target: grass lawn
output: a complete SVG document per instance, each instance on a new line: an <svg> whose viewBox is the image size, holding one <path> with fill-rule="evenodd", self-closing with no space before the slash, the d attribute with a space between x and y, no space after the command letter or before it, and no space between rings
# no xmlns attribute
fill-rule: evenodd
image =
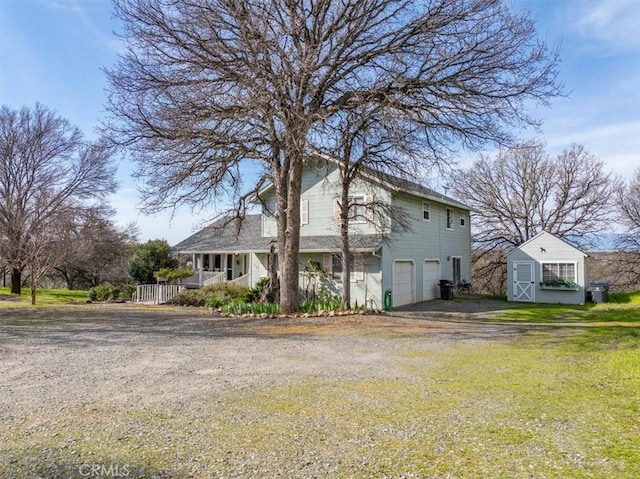
<svg viewBox="0 0 640 479"><path fill-rule="evenodd" d="M57 289L41 289L39 288L36 293L36 306L49 306L59 304L66 304L72 302L81 302L87 300L87 291L79 290ZM32 307L29 287L23 287L20 296L10 294L10 288L0 288L0 309L4 308L23 307Z"/></svg>
<svg viewBox="0 0 640 479"><path fill-rule="evenodd" d="M371 377L367 380L298 378L283 386L244 388L194 397L190 401L161 405L96 403L68 413L68 418L43 429L27 419L24 426L0 433L0 458L53 456L60 464L126 464L128 477L319 477L556 478L640 478L640 307L637 294L625 302L576 308L534 305L497 314L496 320L536 324L516 339L450 343L444 348L429 348L429 340L408 342L408 337L390 335L385 341L395 341L396 348L387 348L386 362L400 371L396 378ZM0 477L20 477L20 463L0 463ZM60 468L60 477L80 477L77 467Z"/></svg>

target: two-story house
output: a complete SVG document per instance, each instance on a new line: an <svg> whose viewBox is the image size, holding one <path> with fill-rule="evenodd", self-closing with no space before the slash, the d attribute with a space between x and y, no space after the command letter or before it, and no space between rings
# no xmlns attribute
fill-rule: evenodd
<svg viewBox="0 0 640 479"><path fill-rule="evenodd" d="M340 257L339 212L340 175L336 163L324 162L307 162L303 174L301 204L300 254L300 288L303 295L311 288L323 287L335 294L340 294L342 274L350 274L352 303L375 308L383 308L385 292L391 291L393 305L397 306L436 298L439 294L439 280L471 280L471 245L469 208L461 203L418 184L364 169L350 189L350 244L353 257L351 272L343 271ZM194 234L172 248L174 253L188 256L196 270L198 283L228 281L240 282L251 286L267 275L268 255L276 236L275 199L273 188L268 186L255 198L261 210L260 214L248 215L240 226L235 221L225 226L214 224Z"/></svg>

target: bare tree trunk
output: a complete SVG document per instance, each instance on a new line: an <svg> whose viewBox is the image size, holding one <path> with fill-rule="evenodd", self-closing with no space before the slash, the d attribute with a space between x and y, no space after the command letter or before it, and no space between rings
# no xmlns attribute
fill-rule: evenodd
<svg viewBox="0 0 640 479"><path fill-rule="evenodd" d="M11 273L11 294L20 295L22 286L21 279L22 274L21 270L16 268L12 268Z"/></svg>
<svg viewBox="0 0 640 479"><path fill-rule="evenodd" d="M283 233L284 239L284 245L279 248L280 271L281 275L280 296L280 311L285 314L296 312L299 304L299 255L300 233L300 209L301 187L301 179L303 165L302 158L297 158L291 160L287 189L286 228Z"/></svg>
<svg viewBox="0 0 640 479"><path fill-rule="evenodd" d="M35 305L36 303L36 286L37 288L36 282L32 280L31 282L30 280L30 291L31 305Z"/></svg>
<svg viewBox="0 0 640 479"><path fill-rule="evenodd" d="M343 180L341 191L340 226L341 248L342 274L341 284L342 286L342 306L345 310L350 308L350 279L351 263L349 239L349 188L350 184Z"/></svg>
<svg viewBox="0 0 640 479"><path fill-rule="evenodd" d="M267 262L268 276L269 279L264 288L262 293L261 302L273 303L274 302L279 301L279 288L278 283L276 261L275 246L272 242Z"/></svg>

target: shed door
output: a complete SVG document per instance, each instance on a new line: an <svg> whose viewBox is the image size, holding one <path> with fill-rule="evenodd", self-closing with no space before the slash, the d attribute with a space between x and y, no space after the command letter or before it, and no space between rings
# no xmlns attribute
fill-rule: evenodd
<svg viewBox="0 0 640 479"><path fill-rule="evenodd" d="M423 300L430 300L438 297L439 287L439 265L438 261L428 260L423 263Z"/></svg>
<svg viewBox="0 0 640 479"><path fill-rule="evenodd" d="M526 302L534 302L534 290L535 292L534 283L534 262L514 262L514 274L513 295L515 301Z"/></svg>
<svg viewBox="0 0 640 479"><path fill-rule="evenodd" d="M393 305L396 306L413 303L414 301L414 276L414 263L410 261L397 261L394 263L393 274Z"/></svg>

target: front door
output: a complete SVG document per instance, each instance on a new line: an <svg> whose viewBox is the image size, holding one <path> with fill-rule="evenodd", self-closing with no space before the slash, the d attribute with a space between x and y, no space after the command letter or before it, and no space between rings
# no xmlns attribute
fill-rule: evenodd
<svg viewBox="0 0 640 479"><path fill-rule="evenodd" d="M452 257L452 277L454 284L458 284L460 282L461 278L461 258L459 257Z"/></svg>
<svg viewBox="0 0 640 479"><path fill-rule="evenodd" d="M514 277L513 292L515 301L526 302L534 302L534 290L535 292L534 283L534 262L514 262Z"/></svg>
<svg viewBox="0 0 640 479"><path fill-rule="evenodd" d="M226 267L227 275L227 281L231 281L233 278L233 255L231 254L227 254L227 269Z"/></svg>

